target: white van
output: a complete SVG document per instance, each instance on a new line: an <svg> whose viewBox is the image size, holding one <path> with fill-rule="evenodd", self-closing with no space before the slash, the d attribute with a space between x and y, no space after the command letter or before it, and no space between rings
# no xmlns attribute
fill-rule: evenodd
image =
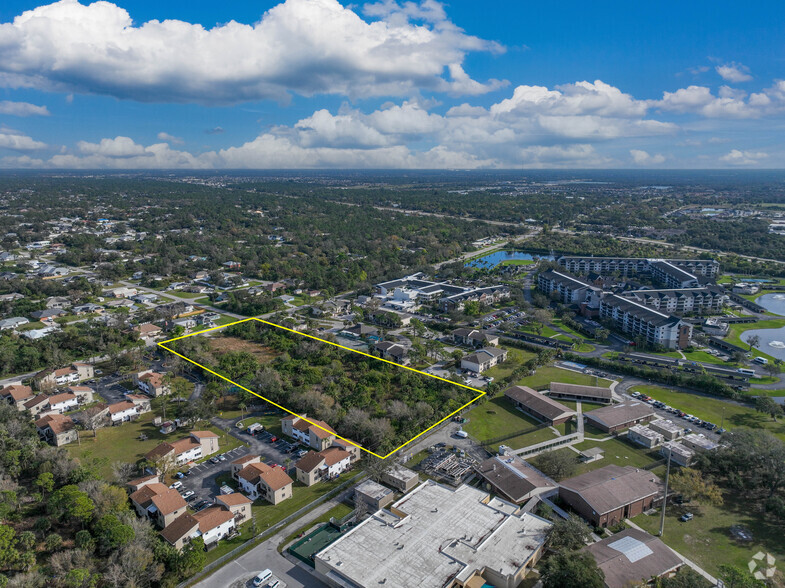
<svg viewBox="0 0 785 588"><path fill-rule="evenodd" d="M467 432L462 430L458 430L455 434L456 437L463 438L468 438L468 434Z"/></svg>
<svg viewBox="0 0 785 588"><path fill-rule="evenodd" d="M271 569L266 569L259 573L253 580L253 586L258 587L272 578L273 575Z"/></svg>
<svg viewBox="0 0 785 588"><path fill-rule="evenodd" d="M758 356L753 359L753 362L763 365L767 365L768 363L768 359L763 357Z"/></svg>

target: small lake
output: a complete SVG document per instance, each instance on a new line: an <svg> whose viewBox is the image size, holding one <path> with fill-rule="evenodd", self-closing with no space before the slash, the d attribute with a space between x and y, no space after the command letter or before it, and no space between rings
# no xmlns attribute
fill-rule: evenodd
<svg viewBox="0 0 785 588"><path fill-rule="evenodd" d="M785 317L785 292L780 292L778 293L772 293L761 296L756 299L755 303L763 307L768 311Z"/></svg>
<svg viewBox="0 0 785 588"><path fill-rule="evenodd" d="M757 329L744 332L741 336L742 341L747 342L749 338L756 335L760 338L760 342L756 347L756 349L776 358L785 360L785 326L777 329Z"/></svg>
<svg viewBox="0 0 785 588"><path fill-rule="evenodd" d="M504 261L515 260L532 261L536 259L554 259L553 256L532 254L516 251L498 251L485 256L470 261L465 264L466 267L472 267L489 269L495 267Z"/></svg>

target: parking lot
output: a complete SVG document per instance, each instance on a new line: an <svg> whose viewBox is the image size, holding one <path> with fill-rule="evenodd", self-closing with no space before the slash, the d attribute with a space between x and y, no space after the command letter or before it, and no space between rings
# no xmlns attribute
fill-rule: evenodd
<svg viewBox="0 0 785 588"><path fill-rule="evenodd" d="M713 441L718 442L721 435L719 424L715 423L711 423L716 428L710 429L700 425L704 422L696 417L692 421L680 416L681 412L678 407L671 407L670 411L665 408L668 406L660 402L661 406L650 403L658 417L671 421L685 429L689 429L692 432L701 434ZM641 399L632 394L624 394L627 400L636 400ZM656 402L656 398L651 400Z"/></svg>

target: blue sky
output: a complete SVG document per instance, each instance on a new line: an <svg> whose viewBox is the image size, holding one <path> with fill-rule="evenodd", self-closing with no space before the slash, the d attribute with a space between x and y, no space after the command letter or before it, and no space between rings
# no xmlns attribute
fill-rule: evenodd
<svg viewBox="0 0 785 588"><path fill-rule="evenodd" d="M487 3L452 1L340 3L336 0L288 0L280 2L133 1L43 3L7 0L0 5L0 167L65 168L449 168L785 168L785 4L765 1L752 11L730 2L582 2L538 3L504 0Z"/></svg>

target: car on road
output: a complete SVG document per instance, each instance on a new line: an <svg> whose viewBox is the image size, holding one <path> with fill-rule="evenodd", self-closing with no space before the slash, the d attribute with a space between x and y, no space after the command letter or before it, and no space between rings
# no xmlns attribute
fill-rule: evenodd
<svg viewBox="0 0 785 588"><path fill-rule="evenodd" d="M636 391L632 391L631 394L632 397L635 398L639 398L641 395L642 394Z"/></svg>
<svg viewBox="0 0 785 588"><path fill-rule="evenodd" d="M226 455L222 453L223 454L218 455L217 457L220 462L226 461Z"/></svg>
<svg viewBox="0 0 785 588"><path fill-rule="evenodd" d="M210 463L216 464L220 463L220 461L217 457L213 457L209 459Z"/></svg>
<svg viewBox="0 0 785 588"><path fill-rule="evenodd" d="M191 490L185 491L182 495L183 498L186 499L195 495L195 492Z"/></svg>
<svg viewBox="0 0 785 588"><path fill-rule="evenodd" d="M183 472L179 472L179 471L173 476L178 479L182 479L185 475Z"/></svg>
<svg viewBox="0 0 785 588"><path fill-rule="evenodd" d="M276 436L272 436L268 441L270 444L274 443L278 441L278 438Z"/></svg>
<svg viewBox="0 0 785 588"><path fill-rule="evenodd" d="M177 481L172 484L169 488L173 489L178 490L182 488L182 482L178 481Z"/></svg>
<svg viewBox="0 0 785 588"><path fill-rule="evenodd" d="M687 522L693 519L694 517L693 513L688 512L679 517L680 522Z"/></svg>

